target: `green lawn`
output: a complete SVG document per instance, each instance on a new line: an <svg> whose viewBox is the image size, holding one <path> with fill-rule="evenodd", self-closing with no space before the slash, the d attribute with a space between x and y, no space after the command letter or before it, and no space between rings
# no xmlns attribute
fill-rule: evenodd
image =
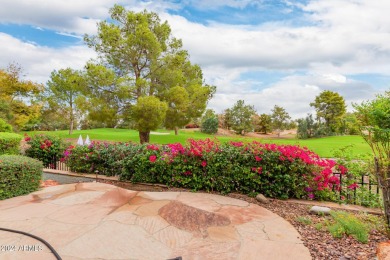
<svg viewBox="0 0 390 260"><path fill-rule="evenodd" d="M333 151L348 145L354 145L354 155L371 153L369 147L360 136L336 136L304 140L292 139L263 139L257 138L237 137L217 136L217 139L222 142L233 141L250 141L254 140L266 143L287 144L305 146L317 153L322 157L333 157ZM129 142L127 141L139 142L138 132L134 130L122 129L104 129L79 130L75 130L73 134L69 135L67 130L46 132L42 131L38 132L27 132L28 134L43 133L56 135L62 138L68 138L77 139L81 133L84 140L88 134L91 140L102 140L122 142ZM198 131L193 132L187 131L179 131L179 135L175 136L174 131L158 130L159 133L169 133L169 135L163 135L151 134L150 139L151 143L165 144L178 142L184 144L188 138L196 139L215 138L215 136L202 133Z"/></svg>

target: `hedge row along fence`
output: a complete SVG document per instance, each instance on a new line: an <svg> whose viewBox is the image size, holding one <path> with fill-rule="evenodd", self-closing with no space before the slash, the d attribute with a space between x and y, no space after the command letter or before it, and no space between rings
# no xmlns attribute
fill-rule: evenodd
<svg viewBox="0 0 390 260"><path fill-rule="evenodd" d="M35 191L39 188L42 175L42 171L43 167L42 162L28 157L15 155L0 155L0 200L22 195Z"/></svg>
<svg viewBox="0 0 390 260"><path fill-rule="evenodd" d="M178 143L165 145L143 145L128 143L113 144L94 142L88 146L69 147L64 153L64 160L73 172L96 173L108 175L119 175L121 180L135 182L158 183L178 187L183 187L195 190L217 191L222 193L237 192L252 195L262 193L269 197L286 199L292 198L328 199L335 191L340 189L340 179L332 173L335 169L343 175L347 172L346 168L332 160L322 159L316 154L308 149L297 146L286 145L266 144L255 142L245 144L241 142L233 142L221 144L217 141L207 140L189 140L188 144L184 146Z"/></svg>
<svg viewBox="0 0 390 260"><path fill-rule="evenodd" d="M5 132L0 132L0 155L3 154L19 154L20 150L20 141L22 140L22 136L18 134Z"/></svg>

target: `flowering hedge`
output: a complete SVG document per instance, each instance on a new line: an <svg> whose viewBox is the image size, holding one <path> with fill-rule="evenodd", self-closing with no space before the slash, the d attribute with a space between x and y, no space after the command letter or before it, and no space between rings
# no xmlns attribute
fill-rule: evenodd
<svg viewBox="0 0 390 260"><path fill-rule="evenodd" d="M42 134L38 134L31 137L26 134L24 139L30 147L26 149L25 154L29 157L37 159L43 162L44 167L48 167L50 163L52 163L58 159L63 157L63 154L66 147L65 143L59 137L46 135Z"/></svg>
<svg viewBox="0 0 390 260"><path fill-rule="evenodd" d="M333 175L333 168L346 169L338 165L332 160L322 159L312 151L298 146L269 144L254 142L245 144L241 142L220 143L207 139L205 140L189 140L186 146L180 144L154 145L93 143L87 147L79 147L68 149L64 157L72 171L83 172L93 172L97 170L101 173L108 175L120 175L120 179L135 182L159 183L177 187L185 187L195 190L218 191L223 193L238 192L253 195L260 192L269 197L282 198L328 198L332 191L339 189L339 178Z"/></svg>

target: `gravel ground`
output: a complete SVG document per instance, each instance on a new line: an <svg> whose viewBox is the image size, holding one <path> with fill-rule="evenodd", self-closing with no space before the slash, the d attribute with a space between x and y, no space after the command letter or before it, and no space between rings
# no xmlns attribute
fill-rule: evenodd
<svg viewBox="0 0 390 260"><path fill-rule="evenodd" d="M308 213L311 206L277 200L272 200L267 204L263 204L258 202L253 198L238 194L230 194L229 196L242 199L249 202L257 204L279 215L291 223L297 230L300 234L305 246L309 248L311 254L314 259L337 259L341 260L348 259L376 259L376 248L379 242L388 241L389 239L385 232L384 224L385 225L384 219L378 216L369 215L369 219L376 219L377 229L370 232L369 240L367 244L363 244L359 242L354 238L350 236L345 236L341 238L333 238L331 234L325 230L317 230L314 225L318 223L323 223L325 219L329 219L331 217L319 216ZM304 224L296 219L302 217L310 220L311 224ZM356 212L352 212L350 213L359 214Z"/></svg>

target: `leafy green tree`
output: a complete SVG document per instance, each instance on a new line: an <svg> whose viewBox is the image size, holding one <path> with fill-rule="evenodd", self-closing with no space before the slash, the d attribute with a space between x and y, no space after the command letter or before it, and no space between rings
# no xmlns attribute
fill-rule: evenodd
<svg viewBox="0 0 390 260"><path fill-rule="evenodd" d="M4 121L4 120L0 118L0 132L12 132L10 133L14 132L12 130L12 126Z"/></svg>
<svg viewBox="0 0 390 260"><path fill-rule="evenodd" d="M297 135L298 139L306 139L314 137L317 129L317 126L313 118L312 114L308 114L308 116L307 117L302 119L298 119L298 124Z"/></svg>
<svg viewBox="0 0 390 260"><path fill-rule="evenodd" d="M0 69L0 117L12 125L15 130L23 129L25 125L29 123L29 121L39 118L40 114L41 105L38 101L38 95L43 91L43 86L28 80L22 80L22 68L15 64L10 64L7 69Z"/></svg>
<svg viewBox="0 0 390 260"><path fill-rule="evenodd" d="M210 134L214 134L218 132L218 127L219 123L218 118L214 110L210 109L207 109L204 114L201 121L201 132L207 133Z"/></svg>
<svg viewBox="0 0 390 260"><path fill-rule="evenodd" d="M188 117L189 103L189 95L187 91L186 91L184 87L177 86L168 90L168 94L165 99L168 104L168 108L165 121L165 126L169 129L175 129L175 135L178 135L178 128L183 126L190 122L190 118Z"/></svg>
<svg viewBox="0 0 390 260"><path fill-rule="evenodd" d="M266 134L271 131L272 127L272 119L270 115L264 113L260 115L256 115L253 120L254 120L254 128L255 132L259 132L265 134Z"/></svg>
<svg viewBox="0 0 390 260"><path fill-rule="evenodd" d="M84 96L77 100L78 106L82 112L88 116L83 121L83 127L101 126L99 127L116 127L120 119L121 120L128 121L130 116L126 109L129 105L132 99L128 86L122 83L126 81L126 77L120 77L111 69L101 64L96 64L92 62L88 62L86 66L86 71L85 75L87 83L87 88L84 89Z"/></svg>
<svg viewBox="0 0 390 260"><path fill-rule="evenodd" d="M203 132L209 134L214 134L218 132L218 118L216 117L212 117L205 119L202 123L201 128L201 132Z"/></svg>
<svg viewBox="0 0 390 260"><path fill-rule="evenodd" d="M342 118L346 112L346 106L344 98L336 92L326 90L322 92L321 91L320 95L316 96L315 101L309 104L314 107L316 111L318 122L324 122L326 127L335 133L340 126Z"/></svg>
<svg viewBox="0 0 390 260"><path fill-rule="evenodd" d="M225 115L228 119L228 125L230 125L233 130L238 134L245 134L243 133L248 132L252 131L253 127L252 122L252 117L255 113L255 111L254 106L249 105L245 105L244 100L238 100L234 106L230 109L225 110Z"/></svg>
<svg viewBox="0 0 390 260"><path fill-rule="evenodd" d="M56 130L64 130L69 129L69 120L65 117L62 115L66 115L67 111L64 108L57 104L53 102L45 102L45 103L41 110L41 114L44 115L40 117L38 122L34 125L31 125L29 129L30 131L39 129L40 130L45 130L49 131Z"/></svg>
<svg viewBox="0 0 390 260"><path fill-rule="evenodd" d="M50 105L60 106L65 113L61 116L65 116L68 120L69 128L69 134L72 134L74 128L77 121L77 100L81 95L85 87L85 81L82 72L68 68L64 69L60 69L59 71L52 71L50 79L47 83L48 88L47 91L47 98Z"/></svg>
<svg viewBox="0 0 390 260"><path fill-rule="evenodd" d="M351 135L358 135L359 133L359 124L355 113L352 113L348 112L342 117L341 122L340 130L339 132L344 134Z"/></svg>
<svg viewBox="0 0 390 260"><path fill-rule="evenodd" d="M190 63L188 53L182 49L182 41L171 36L171 30L167 22L161 23L160 19L156 13L144 11L137 13L130 11L116 4L110 11L112 22L105 21L98 23L98 33L94 36L86 35L84 38L89 47L93 48L99 55L101 65L114 71L117 77L116 84L112 84L106 87L112 88L111 93L118 98L122 115L132 114L131 118L137 122L141 142L149 142L150 127L143 127L140 123L145 121L133 116L141 114L130 112L132 108L136 107L141 97L152 96L167 104L168 117L165 121L169 127L181 127L192 118L201 116L206 106L207 102L215 91L215 87L204 85L200 67ZM152 118L157 111L148 110L144 112L152 114L144 116ZM186 104L178 98L186 99ZM188 93L184 93L183 88Z"/></svg>
<svg viewBox="0 0 390 260"><path fill-rule="evenodd" d="M133 107L132 112L132 116L134 121L136 125L136 129L139 131L140 139L141 143L149 142L149 135L150 131L158 128L162 124L165 114L167 110L167 106L165 102L161 101L156 97L152 96L145 96L139 98L137 104ZM149 133L146 137L143 133Z"/></svg>
<svg viewBox="0 0 390 260"><path fill-rule="evenodd" d="M284 108L277 105L276 104L272 110L271 109L272 115L271 113L272 122L272 126L275 131L276 129L278 133L278 137L280 137L280 132L286 129L287 129L289 121L291 118Z"/></svg>
<svg viewBox="0 0 390 260"><path fill-rule="evenodd" d="M204 121L208 119L209 118L217 118L217 115L213 109L206 109L206 110L203 115L201 121Z"/></svg>
<svg viewBox="0 0 390 260"><path fill-rule="evenodd" d="M379 95L378 94L374 100L364 102L360 105L356 104L353 105L357 113L356 113L360 128L360 134L369 145L373 153L377 160L377 166L375 172L383 194L383 202L388 225L390 225L390 182L388 181L390 177L390 91L387 91L383 94Z"/></svg>
<svg viewBox="0 0 390 260"><path fill-rule="evenodd" d="M220 120L219 120L225 129L230 130L232 127L232 112L230 108L229 108L224 111L224 113L220 116Z"/></svg>

